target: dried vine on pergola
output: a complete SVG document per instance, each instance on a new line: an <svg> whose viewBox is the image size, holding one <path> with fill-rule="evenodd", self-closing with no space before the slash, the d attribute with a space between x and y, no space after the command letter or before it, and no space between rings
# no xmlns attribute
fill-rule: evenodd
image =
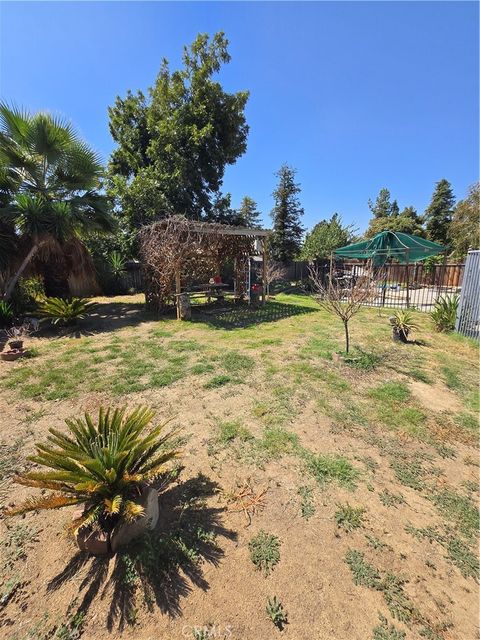
<svg viewBox="0 0 480 640"><path fill-rule="evenodd" d="M181 216L171 216L144 228L140 234L140 252L144 274L146 302L148 308L159 311L174 303L175 294L188 287L193 283L207 280L214 275L218 275L222 264L230 260L234 263L234 274L236 285L236 294L240 297L246 294L246 274L248 257L254 253L254 237L259 234L258 230L240 230L232 236L232 227L219 224L193 221Z"/></svg>

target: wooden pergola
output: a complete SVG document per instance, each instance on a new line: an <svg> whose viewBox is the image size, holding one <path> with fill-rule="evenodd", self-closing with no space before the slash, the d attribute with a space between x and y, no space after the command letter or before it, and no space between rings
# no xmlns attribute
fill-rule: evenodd
<svg viewBox="0 0 480 640"><path fill-rule="evenodd" d="M262 257L262 275L263 287L261 299L263 305L266 300L266 275L268 256L268 238L271 232L266 230L190 220L182 216L172 216L145 227L140 234L140 252L145 283L145 292L147 308L157 311L161 311L175 302L177 307L177 317L181 316L181 294L191 294L194 284L209 279L220 274L222 264L232 260L234 267L234 297L239 300L250 299L248 276L249 272L249 261L252 256Z"/></svg>

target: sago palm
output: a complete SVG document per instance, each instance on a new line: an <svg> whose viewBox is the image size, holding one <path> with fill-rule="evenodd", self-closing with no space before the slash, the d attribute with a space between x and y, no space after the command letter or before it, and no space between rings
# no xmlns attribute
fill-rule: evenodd
<svg viewBox="0 0 480 640"><path fill-rule="evenodd" d="M64 299L55 297L49 297L39 302L37 308L38 312L42 317L50 319L53 325L63 325L68 326L74 324L79 320L82 319L95 308L96 304L85 299L79 298Z"/></svg>
<svg viewBox="0 0 480 640"><path fill-rule="evenodd" d="M63 245L74 242L81 244L82 234L98 231L112 231L113 220L109 212L107 199L98 192L101 185L102 167L98 157L76 134L70 124L47 113L38 113L34 115L0 103L0 225L2 244L11 243L11 234L15 231L19 260L10 266L10 274L5 286L4 297L9 299L19 278L35 256L46 258L53 253L61 253Z"/></svg>
<svg viewBox="0 0 480 640"><path fill-rule="evenodd" d="M52 509L81 503L85 505L84 514L73 523L72 530L77 531L83 527L97 525L108 532L118 520L132 521L143 515L143 508L138 502L142 486L148 485L165 472L165 464L178 454L172 447L173 432L163 433L165 424L146 430L154 415L153 411L144 407L138 407L128 414L125 409L100 409L97 423L87 414L82 418L66 420L69 434L50 427L47 444L36 444L37 454L30 457L31 461L50 469L49 471L32 471L16 478L16 482L27 486L51 490L51 494L29 499L21 505L7 509L5 515L10 516L38 509Z"/></svg>

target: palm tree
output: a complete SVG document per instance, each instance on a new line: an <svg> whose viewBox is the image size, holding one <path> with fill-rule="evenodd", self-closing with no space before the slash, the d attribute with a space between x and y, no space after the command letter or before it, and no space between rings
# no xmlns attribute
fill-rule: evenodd
<svg viewBox="0 0 480 640"><path fill-rule="evenodd" d="M0 245L9 248L9 271L4 290L4 299L9 299L22 274L35 257L47 260L55 254L60 255L65 251L81 262L88 252L81 240L82 236L91 232L110 231L114 230L114 221L110 214L107 198L98 191L101 187L102 167L98 156L78 136L69 123L47 113L38 113L33 115L0 102Z"/></svg>

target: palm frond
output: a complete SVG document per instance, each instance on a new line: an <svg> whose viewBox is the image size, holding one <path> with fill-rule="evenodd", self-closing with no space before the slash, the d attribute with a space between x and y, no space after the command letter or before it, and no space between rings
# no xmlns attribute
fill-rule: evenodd
<svg viewBox="0 0 480 640"><path fill-rule="evenodd" d="M23 141L26 137L31 123L31 115L25 110L23 110L14 105L10 106L4 102L0 102L0 125L2 133L17 142Z"/></svg>
<svg viewBox="0 0 480 640"><path fill-rule="evenodd" d="M82 496L78 497L71 497L61 494L51 494L50 496L34 498L30 498L18 506L7 508L4 512L6 516L11 516L37 510L55 509L80 503L85 499Z"/></svg>
<svg viewBox="0 0 480 640"><path fill-rule="evenodd" d="M128 522L132 522L136 520L140 517L143 517L145 513L145 510L143 506L136 503L130 500L126 500L123 512L124 519Z"/></svg>
<svg viewBox="0 0 480 640"><path fill-rule="evenodd" d="M105 498L104 502L105 508L105 513L112 515L120 513L120 509L122 504L123 498L121 494L118 494L111 499Z"/></svg>

